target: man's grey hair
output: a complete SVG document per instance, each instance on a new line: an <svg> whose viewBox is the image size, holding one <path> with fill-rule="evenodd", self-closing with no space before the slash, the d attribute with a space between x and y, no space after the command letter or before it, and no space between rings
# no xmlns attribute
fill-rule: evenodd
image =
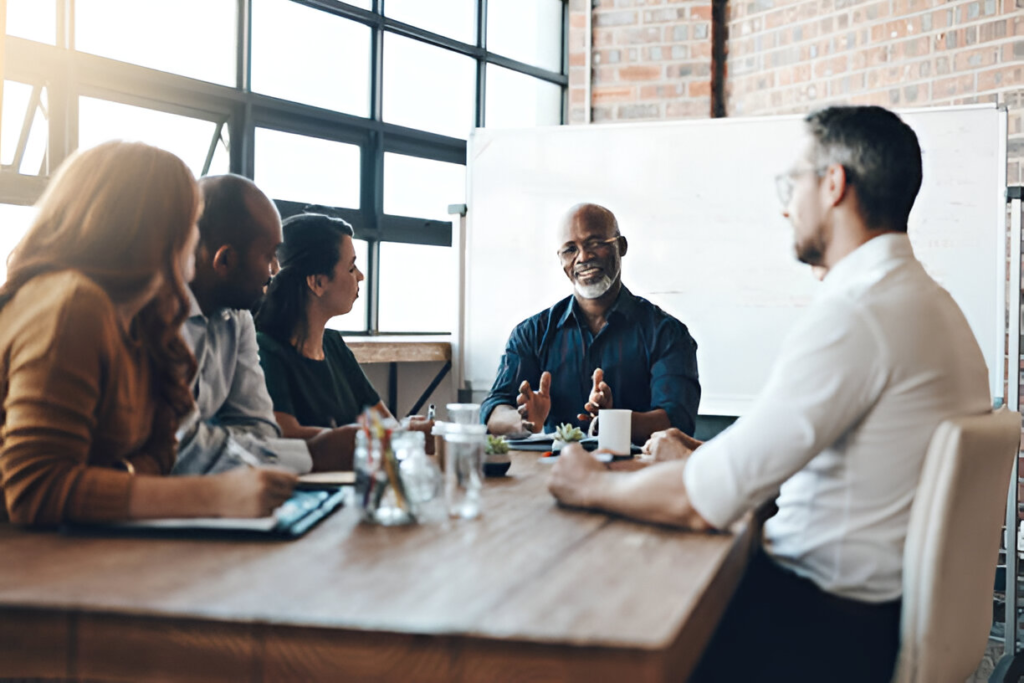
<svg viewBox="0 0 1024 683"><path fill-rule="evenodd" d="M906 231L908 218L922 182L922 167L921 150L915 132L893 112L878 106L834 106L814 112L806 117L805 122L815 142L814 164L820 175L829 165L840 164L844 168L848 183L855 188L861 215L870 228Z"/></svg>

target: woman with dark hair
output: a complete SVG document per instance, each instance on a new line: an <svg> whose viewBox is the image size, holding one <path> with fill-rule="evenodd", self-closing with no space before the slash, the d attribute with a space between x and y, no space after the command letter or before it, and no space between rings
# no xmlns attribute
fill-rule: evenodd
<svg viewBox="0 0 1024 683"><path fill-rule="evenodd" d="M200 197L193 175L173 154L139 143L110 142L72 156L56 174L38 204L37 218L9 258L9 278L0 290L0 487L4 500L0 517L19 524L49 526L68 521L91 522L167 517L267 515L290 495L296 477L273 469L246 469L209 477L164 477L175 463L178 422L194 408L188 381L197 365L179 333L190 306L185 284L193 275Z"/></svg>
<svg viewBox="0 0 1024 683"><path fill-rule="evenodd" d="M320 214L308 213L287 218L283 224L283 241L277 254L280 269L274 277L255 319L261 362L277 420L286 438L311 438L326 428L347 428L366 407L374 407L384 416L391 416L338 331L325 328L331 318L350 312L359 292L359 284L364 278L356 263L352 226L344 220ZM425 420L411 422L412 428L426 431L431 427Z"/></svg>

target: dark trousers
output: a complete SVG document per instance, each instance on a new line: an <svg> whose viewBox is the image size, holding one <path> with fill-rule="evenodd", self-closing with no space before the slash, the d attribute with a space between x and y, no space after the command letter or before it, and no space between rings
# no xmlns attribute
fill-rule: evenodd
<svg viewBox="0 0 1024 683"><path fill-rule="evenodd" d="M821 590L812 581L799 577L778 565L758 549L690 681L694 683L723 682L789 683L812 682L889 683L894 669L899 645L900 600L878 604L841 598Z"/></svg>

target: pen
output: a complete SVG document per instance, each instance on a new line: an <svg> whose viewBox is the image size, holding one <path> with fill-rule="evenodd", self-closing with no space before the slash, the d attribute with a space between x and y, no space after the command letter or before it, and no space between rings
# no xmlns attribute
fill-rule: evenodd
<svg viewBox="0 0 1024 683"><path fill-rule="evenodd" d="M427 412L427 420L432 422L435 418L435 414L436 412L434 404L429 404Z"/></svg>

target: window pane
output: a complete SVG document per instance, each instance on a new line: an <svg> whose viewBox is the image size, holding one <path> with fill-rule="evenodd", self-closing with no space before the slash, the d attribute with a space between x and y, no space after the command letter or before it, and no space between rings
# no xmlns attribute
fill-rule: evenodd
<svg viewBox="0 0 1024 683"><path fill-rule="evenodd" d="M490 51L506 57L558 72L561 71L562 51L563 0L489 0L487 46Z"/></svg>
<svg viewBox="0 0 1024 683"><path fill-rule="evenodd" d="M234 85L236 80L236 62L237 2L233 0L177 0L173 2L129 0L77 0L75 7L75 43L78 50L167 72L226 85Z"/></svg>
<svg viewBox="0 0 1024 683"><path fill-rule="evenodd" d="M385 7L386 14L393 19L470 44L476 44L476 0L433 0L429 2L422 0L387 0Z"/></svg>
<svg viewBox="0 0 1024 683"><path fill-rule="evenodd" d="M34 86L13 81L4 81L4 94L0 128L0 164L9 168L15 163L20 139L29 107L33 106L32 120L19 166L15 170L21 174L32 175L46 174L45 164L48 139L48 122L44 113L48 109L47 88L40 86L37 90ZM33 95L38 92L38 100L33 101Z"/></svg>
<svg viewBox="0 0 1024 683"><path fill-rule="evenodd" d="M384 160L384 212L391 215L451 221L446 209L449 205L465 203L465 166L386 152Z"/></svg>
<svg viewBox="0 0 1024 683"><path fill-rule="evenodd" d="M382 332L452 332L457 304L455 251L449 247L445 247L383 242L380 246L380 292L379 327Z"/></svg>
<svg viewBox="0 0 1024 683"><path fill-rule="evenodd" d="M486 126L492 128L528 127L558 125L561 121L562 90L560 86L494 65L489 64L487 68L486 107Z"/></svg>
<svg viewBox="0 0 1024 683"><path fill-rule="evenodd" d="M252 31L252 86L254 91L284 99L364 117L369 116L370 74L370 28L331 14L286 0L255 0L253 4Z"/></svg>
<svg viewBox="0 0 1024 683"><path fill-rule="evenodd" d="M327 324L327 328L346 332L365 332L367 328L366 323L366 315L369 286L369 282L365 279L360 285L359 297L355 302L352 309L348 314L330 319ZM368 256L368 246L365 240L353 239L356 255L356 264L366 277L367 272Z"/></svg>
<svg viewBox="0 0 1024 683"><path fill-rule="evenodd" d="M257 127L255 141L255 181L266 194L275 199L346 208L359 208L360 180L360 147L353 145Z"/></svg>
<svg viewBox="0 0 1024 683"><path fill-rule="evenodd" d="M0 204L0 245L0 285L7 280L7 259L10 253L26 233L36 213L35 207L4 204Z"/></svg>
<svg viewBox="0 0 1024 683"><path fill-rule="evenodd" d="M475 59L411 39L387 33L385 39L383 100L384 118L387 122L466 140L474 122Z"/></svg>
<svg viewBox="0 0 1024 683"><path fill-rule="evenodd" d="M213 122L150 109L86 97L79 97L79 147L85 149L112 139L140 141L168 150L183 159L197 177L202 174L203 166L217 125Z"/></svg>
<svg viewBox="0 0 1024 683"><path fill-rule="evenodd" d="M56 2L49 0L7 0L6 34L53 45L56 45Z"/></svg>

